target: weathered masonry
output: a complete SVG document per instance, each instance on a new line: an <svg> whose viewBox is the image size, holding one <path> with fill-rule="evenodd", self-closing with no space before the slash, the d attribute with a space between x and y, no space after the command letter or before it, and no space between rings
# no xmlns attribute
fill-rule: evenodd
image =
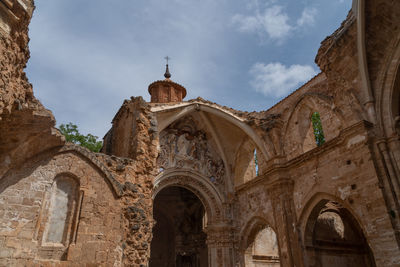
<svg viewBox="0 0 400 267"><path fill-rule="evenodd" d="M150 84L151 102L147 103L140 96L125 100L112 122L113 126L105 136L102 153L93 153L83 148L66 142L54 126L55 119L34 96L32 87L23 71L29 57L28 42L28 26L34 7L33 0L0 0L0 266L188 266L205 267L294 266L301 267L338 266L400 266L400 2L396 0L354 0L352 9L339 29L323 41L316 57L321 72L300 88L266 111L249 113L230 109L200 98L184 101L187 89L172 80L168 70L164 79Z"/></svg>

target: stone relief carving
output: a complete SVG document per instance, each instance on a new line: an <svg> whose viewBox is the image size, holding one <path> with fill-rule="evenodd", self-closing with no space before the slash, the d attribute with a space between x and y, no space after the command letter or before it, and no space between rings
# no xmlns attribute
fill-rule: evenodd
<svg viewBox="0 0 400 267"><path fill-rule="evenodd" d="M160 136L160 152L157 161L158 166L161 170L174 167L191 169L208 177L213 184L220 185L224 184L225 169L223 161L213 148L207 138L206 134L202 131L195 128L195 123L191 117L188 117L172 125L163 131Z"/></svg>

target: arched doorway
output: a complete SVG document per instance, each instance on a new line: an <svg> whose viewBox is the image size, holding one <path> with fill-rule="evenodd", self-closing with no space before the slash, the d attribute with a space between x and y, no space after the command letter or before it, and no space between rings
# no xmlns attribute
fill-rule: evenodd
<svg viewBox="0 0 400 267"><path fill-rule="evenodd" d="M338 203L333 201L321 200L313 209L307 221L305 234L306 256L306 266L321 267L337 266L348 267L371 267L375 266L375 260L363 234L362 230L355 219L349 211Z"/></svg>
<svg viewBox="0 0 400 267"><path fill-rule="evenodd" d="M155 197L153 207L153 216L156 221L156 224L153 229L153 237L151 245L150 267L166 266L177 267L208 267L208 251L206 243L206 235L204 232L204 227L206 223L206 215L204 206L198 197L192 192L186 188L175 186L168 186L160 191Z"/></svg>

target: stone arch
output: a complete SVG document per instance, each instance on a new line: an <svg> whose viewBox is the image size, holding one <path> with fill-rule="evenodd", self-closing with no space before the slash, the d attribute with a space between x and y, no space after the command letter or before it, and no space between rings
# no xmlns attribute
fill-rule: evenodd
<svg viewBox="0 0 400 267"><path fill-rule="evenodd" d="M115 197L121 197L123 190L123 185L118 182L101 161L97 159L94 153L83 147L73 144L66 144L65 146L50 149L39 153L30 158L23 163L24 164L44 159L49 160L58 155L63 154L69 153L73 153L79 156L83 160L88 162L100 172L109 186L112 192ZM0 182L12 172L21 168L21 166L17 166L9 170L0 178ZM70 173L71 176L75 174ZM14 183L18 181L13 181Z"/></svg>
<svg viewBox="0 0 400 267"><path fill-rule="evenodd" d="M251 138L256 145L260 150L267 160L273 156L269 153L267 148L265 144L260 137L250 126L245 123L244 119L241 118L235 115L234 114L214 105L204 103L194 102L196 103L191 103L186 106L182 108L181 104L179 107L183 109L173 116L159 123L159 133L169 125L181 118L193 112L198 111L203 111L217 116L229 122L238 127ZM176 109L177 107L172 106L170 109ZM274 149L270 150L274 152Z"/></svg>
<svg viewBox="0 0 400 267"><path fill-rule="evenodd" d="M326 141L331 140L339 134L343 124L343 116L336 110L335 110L333 102L331 98L325 95L313 93L303 94L295 104L284 128L283 142L284 146L284 150L289 159L293 158L317 146L315 143L314 135L311 121L311 117L314 112L318 112L320 115Z"/></svg>
<svg viewBox="0 0 400 267"><path fill-rule="evenodd" d="M73 144L69 144L65 145L59 150L57 154L63 153L74 152L76 153L84 159L88 161L93 165L100 171L111 188L113 193L114 194L118 197L121 197L123 192L123 185L120 184L114 177L108 169L101 161L97 159L94 153L83 147Z"/></svg>
<svg viewBox="0 0 400 267"><path fill-rule="evenodd" d="M256 177L256 173L254 156L254 152L256 148L255 144L253 143L251 139L246 139L241 144L237 154L233 172L234 176L234 185L237 186L251 180ZM263 163L266 161L262 157L262 153L258 162Z"/></svg>
<svg viewBox="0 0 400 267"><path fill-rule="evenodd" d="M307 220L311 215L312 211L316 208L321 207L328 201L332 201L338 203L349 211L358 224L364 233L365 230L361 221L358 215L354 213L351 207L347 205L347 203L343 201L339 198L331 194L322 192L319 192L309 197L302 209L299 213L298 225L302 234L302 238L303 244L305 241L305 237L304 235L306 227Z"/></svg>
<svg viewBox="0 0 400 267"><path fill-rule="evenodd" d="M153 200L159 192L163 189L170 186L176 186L186 188L196 195L200 200L205 208L208 221L209 224L222 221L224 217L223 207L224 199L213 184L205 177L198 173L188 170L173 168L175 169L169 169L162 172L154 179Z"/></svg>
<svg viewBox="0 0 400 267"><path fill-rule="evenodd" d="M328 194L320 193L312 197L304 208L299 220L302 234L303 245L305 248L305 266L334 266L350 264L352 266L375 266L375 260L364 233L364 230L360 221L354 214L350 208L338 199Z"/></svg>
<svg viewBox="0 0 400 267"><path fill-rule="evenodd" d="M400 121L398 118L396 121L396 117L400 116L400 46L400 34L394 42L394 48L392 52L386 59L386 67L383 72L385 72L380 76L381 90L376 92L378 122L386 137L390 137L397 134L400 134L400 130L396 130L396 126L399 126Z"/></svg>
<svg viewBox="0 0 400 267"><path fill-rule="evenodd" d="M268 260L270 265L264 265L267 266L280 266L279 261L279 248L277 236L276 232L274 228L265 218L259 216L255 216L248 220L240 234L239 253L239 258L240 266L248 266L246 264L249 259L246 259L246 254L254 253L254 248L253 247L260 232L266 229L274 235L274 240L264 240L260 241L268 246L276 246L276 248L269 247L269 259L264 258L260 258L257 260L264 261ZM259 266L264 266L263 264Z"/></svg>

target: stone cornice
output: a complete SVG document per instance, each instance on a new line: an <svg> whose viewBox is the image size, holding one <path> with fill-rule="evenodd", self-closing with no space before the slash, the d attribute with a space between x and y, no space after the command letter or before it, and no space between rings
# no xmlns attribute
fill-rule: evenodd
<svg viewBox="0 0 400 267"><path fill-rule="evenodd" d="M235 188L236 193L239 193L247 188L262 184L270 184L278 181L280 178L270 178L275 176L280 177L289 177L284 174L294 167L296 167L308 160L315 158L332 150L338 147L343 146L345 142L349 137L358 133L367 133L369 129L373 128L373 124L367 121L362 120L342 130L338 136L328 141L320 147L317 147L307 152L302 154L295 158L285 162L275 164L269 167L264 174L257 177L250 181ZM368 140L368 137L365 138Z"/></svg>

